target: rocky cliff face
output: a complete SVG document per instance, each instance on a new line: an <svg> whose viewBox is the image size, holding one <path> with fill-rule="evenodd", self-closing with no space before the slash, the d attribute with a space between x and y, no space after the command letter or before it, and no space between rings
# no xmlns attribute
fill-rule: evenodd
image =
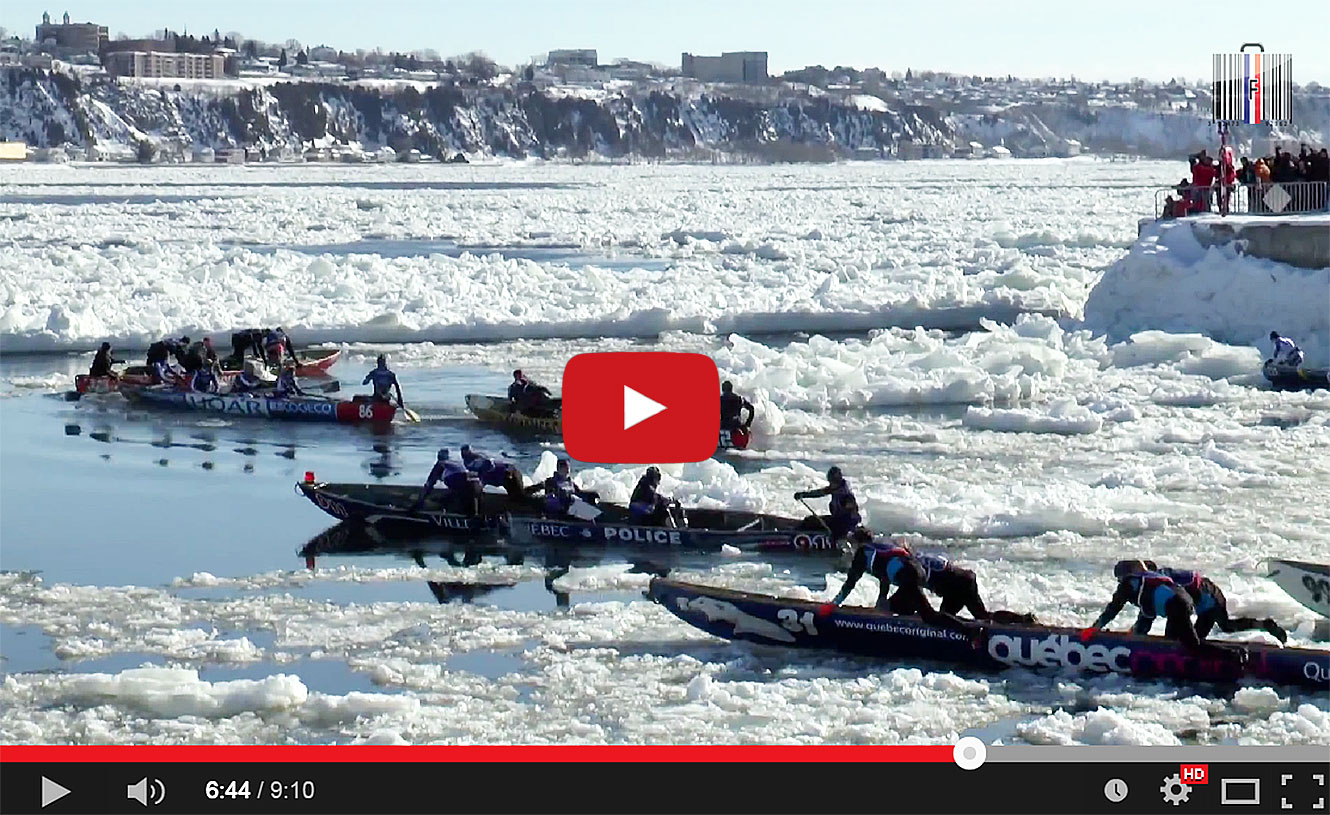
<svg viewBox="0 0 1330 815"><path fill-rule="evenodd" d="M684 97L668 91L570 93L511 88L408 87L386 90L336 84L305 82L256 87L176 90L102 79L87 81L53 72L10 69L0 90L0 138L21 139L36 147L97 145L134 149L145 141L158 147L195 148L253 147L263 153L282 150L300 151L312 146L354 145L369 151L386 146L400 152L413 149L435 156L579 157L594 154L610 158L687 156L701 150L756 154L768 158L816 159L856 150L890 151L894 140L908 138L921 143L941 143L953 135L942 119L926 108L891 112L862 110L820 98L798 98L769 102L715 95Z"/></svg>

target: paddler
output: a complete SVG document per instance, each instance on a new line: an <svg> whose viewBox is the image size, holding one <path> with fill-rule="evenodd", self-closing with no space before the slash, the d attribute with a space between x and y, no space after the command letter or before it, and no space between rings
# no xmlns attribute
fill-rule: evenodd
<svg viewBox="0 0 1330 815"><path fill-rule="evenodd" d="M446 490L443 500L456 511L473 516L479 514L479 484L474 474L469 472L463 465L450 459L449 449L443 448L438 451L436 463L430 472L421 493L411 509L412 512L418 511L423 505L436 484L441 480Z"/></svg>
<svg viewBox="0 0 1330 815"><path fill-rule="evenodd" d="M1197 571L1160 567L1153 561L1123 561L1132 564L1139 564L1145 570L1162 574L1184 589L1192 599L1196 613L1195 630L1200 640L1205 640L1213 627L1217 625L1225 633L1250 630L1264 630L1276 638L1282 644L1287 641L1287 632L1272 618L1259 619L1252 617L1229 618L1226 599L1221 589L1212 581ZM1139 634L1142 627L1147 633L1154 620L1138 620L1135 629Z"/></svg>
<svg viewBox="0 0 1330 815"><path fill-rule="evenodd" d="M194 392L205 393L217 393L219 389L219 382L213 366L205 364L197 369L189 376L189 389Z"/></svg>
<svg viewBox="0 0 1330 815"><path fill-rule="evenodd" d="M284 357L284 351L287 346L287 339L281 327L267 331L264 340L264 349L267 360L270 365L281 365Z"/></svg>
<svg viewBox="0 0 1330 815"><path fill-rule="evenodd" d="M517 467L507 462L497 462L488 456L473 450L469 444L464 444L460 449L462 460L465 467L478 476L483 486L503 487L513 497L519 497L524 494L522 474Z"/></svg>
<svg viewBox="0 0 1330 815"><path fill-rule="evenodd" d="M661 482L661 473L657 467L649 466L636 484L630 499L629 510L631 523L652 526L676 526L675 520L670 511L672 505L677 506L678 502L658 494L657 490Z"/></svg>
<svg viewBox="0 0 1330 815"><path fill-rule="evenodd" d="M230 389L231 394L244 394L259 390L264 387L265 383L258 373L262 363L256 359L244 359L242 371L233 378Z"/></svg>
<svg viewBox="0 0 1330 815"><path fill-rule="evenodd" d="M751 426L755 416L755 410L752 404L745 398L734 393L732 381L724 381L721 386L722 392L720 398L720 430L740 430L747 431ZM742 414L745 409L748 413L746 421L742 418Z"/></svg>
<svg viewBox="0 0 1330 815"><path fill-rule="evenodd" d="M513 372L514 380L509 386L508 396L513 409L531 416L552 415L562 402L553 398L549 389L529 378L520 369Z"/></svg>
<svg viewBox="0 0 1330 815"><path fill-rule="evenodd" d="M291 396L304 396L305 392L299 387L296 376L296 367L294 363L288 361L278 378L274 387L274 395L279 398L287 398Z"/></svg>
<svg viewBox="0 0 1330 815"><path fill-rule="evenodd" d="M857 544L845 582L834 600L818 609L825 616L843 602L865 572L877 578L880 585L876 608L882 611L893 611L897 608L909 608L910 612L895 612L917 614L925 623L950 630L965 633L968 637L975 633L974 629L948 612L940 612L934 609L923 591L927 580L925 568L905 544L891 541L874 541L871 533L861 527L854 531L851 540ZM895 594L888 596L893 585L897 587Z"/></svg>
<svg viewBox="0 0 1330 815"><path fill-rule="evenodd" d="M387 367L386 354L377 356L377 365L363 380L362 385L373 384L372 398L377 401L391 403L391 391L395 388L398 406L405 409L401 390L396 375Z"/></svg>
<svg viewBox="0 0 1330 815"><path fill-rule="evenodd" d="M562 458L557 461L554 474L543 482L526 489L531 494L543 491L545 495L544 511L550 516L559 517L566 515L577 498L595 506L599 497L596 492L580 490L572 479L569 459Z"/></svg>
<svg viewBox="0 0 1330 815"><path fill-rule="evenodd" d="M795 493L796 500L826 496L830 496L829 513L822 520L830 532L834 543L845 539L862 521L857 502L849 484L838 466L832 466L827 473L828 485L819 489Z"/></svg>
<svg viewBox="0 0 1330 815"><path fill-rule="evenodd" d="M1128 602L1138 605L1140 612L1132 633L1146 635L1157 617L1164 617L1167 623L1164 637L1180 642L1193 649L1205 648L1192 623L1194 605L1189 594L1165 575L1149 570L1143 562L1138 560L1123 560L1114 566L1114 575L1118 582L1117 588L1107 607L1090 627L1082 630L1079 638L1087 642L1095 633L1113 620ZM1221 649L1208 646L1217 651Z"/></svg>
<svg viewBox="0 0 1330 815"><path fill-rule="evenodd" d="M1273 353L1271 359L1267 360L1267 364L1273 363L1277 367L1295 369L1302 365L1304 358L1304 353L1294 342L1287 338L1282 337L1277 331L1271 331L1269 337L1273 344Z"/></svg>
<svg viewBox="0 0 1330 815"><path fill-rule="evenodd" d="M116 374L112 369L112 364L124 364L125 360L115 359L112 354L112 345L108 342L103 342L96 354L89 370L89 377L103 377L116 378Z"/></svg>

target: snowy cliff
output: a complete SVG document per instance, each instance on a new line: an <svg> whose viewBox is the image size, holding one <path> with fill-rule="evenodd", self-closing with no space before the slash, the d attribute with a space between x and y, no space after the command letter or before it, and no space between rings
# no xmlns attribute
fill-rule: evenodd
<svg viewBox="0 0 1330 815"><path fill-rule="evenodd" d="M763 100L702 93L691 95L656 89L570 93L552 90L405 85L391 88L308 82L253 86L193 83L189 89L73 77L55 72L10 70L0 86L0 139L18 138L38 147L69 145L136 149L143 143L217 149L248 146L264 153L341 145L357 146L367 151L387 146L399 152L413 149L443 158L461 154L472 157L686 156L700 149L744 152L771 159L826 160L843 151L889 150L896 138L938 144L951 136L941 119L925 108L869 110L819 97Z"/></svg>

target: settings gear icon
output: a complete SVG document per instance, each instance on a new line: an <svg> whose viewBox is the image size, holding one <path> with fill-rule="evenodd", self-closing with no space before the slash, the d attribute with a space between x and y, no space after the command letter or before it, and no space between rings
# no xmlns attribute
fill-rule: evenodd
<svg viewBox="0 0 1330 815"><path fill-rule="evenodd" d="M1176 774L1164 778L1160 790L1164 801L1176 806L1188 801L1191 790L1191 786L1183 783L1180 774Z"/></svg>

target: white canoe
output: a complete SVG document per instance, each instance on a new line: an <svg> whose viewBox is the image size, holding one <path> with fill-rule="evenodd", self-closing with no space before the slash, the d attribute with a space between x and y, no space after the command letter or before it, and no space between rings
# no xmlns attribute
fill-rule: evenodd
<svg viewBox="0 0 1330 815"><path fill-rule="evenodd" d="M1271 570L1268 576L1287 593L1308 608L1330 619L1330 565L1288 560L1271 559L1269 563Z"/></svg>

